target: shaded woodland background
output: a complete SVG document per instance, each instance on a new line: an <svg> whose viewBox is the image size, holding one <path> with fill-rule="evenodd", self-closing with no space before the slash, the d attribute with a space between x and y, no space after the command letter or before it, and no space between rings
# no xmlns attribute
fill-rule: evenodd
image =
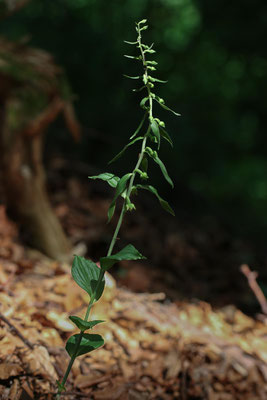
<svg viewBox="0 0 267 400"><path fill-rule="evenodd" d="M109 225L105 217L114 191L102 182L88 180L88 175L95 175L106 170L120 175L132 169L138 150L137 146L111 167L106 164L127 142L142 117L138 94L132 93L133 83L123 78L123 74L138 75L138 66L122 56L130 50L123 40L135 40L134 22L147 17L150 27L146 34L146 43L155 42L159 64L158 79L168 79L168 84L158 88L158 92L172 108L182 114L181 118L161 113L174 142L174 150L162 145L161 155L175 183L174 191L167 186L157 168L150 167L149 175L162 196L168 200L176 212L175 218L165 213L148 193L134 197L137 211L126 215L115 250L132 242L149 260L119 263L107 274L104 295L94 307L92 318L108 321L93 329L105 337L105 346L76 360L64 395L71 400L81 398L109 400L146 400L151 399L264 400L267 393L267 268L266 237L267 231L266 206L267 202L266 91L267 60L266 55L267 1L186 0L0 0L0 396L3 400L54 399L56 380L62 377L69 359L64 347L69 336L77 331L68 316L74 314L84 317L89 297L75 283L69 272L74 253L96 261L105 254L116 224L116 214ZM257 287L255 268L259 273Z"/></svg>
<svg viewBox="0 0 267 400"><path fill-rule="evenodd" d="M64 185L63 178L79 171L79 177L87 184L88 170L103 171L108 160L126 143L128 137L135 129L141 116L141 111L138 106L138 95L131 92L132 84L123 78L123 73L136 74L138 67L122 56L129 50L122 40L131 40L135 38L134 22L144 17L148 18L150 28L146 35L146 42L155 42L159 67L158 76L162 79L168 79L168 84L159 88L161 95L168 100L169 105L183 115L179 119L163 114L175 146L171 152L167 146L162 149L162 159L168 160L168 169L176 184L173 192L168 188L155 169L151 173L157 186L173 206L177 214L176 225L186 232L187 222L195 224L200 232L220 237L223 230L223 239L219 239L222 250L220 257L229 249L236 254L231 262L220 259L221 268L237 266L244 262L263 268L266 264L265 242L267 226L265 214L267 198L266 115L266 84L267 65L265 40L267 27L267 4L262 0L258 0L252 4L248 0L232 2L224 0L214 2L191 0L132 0L109 2L102 0L58 0L52 1L37 0L28 2L13 2L25 5L17 12L12 12L12 1L2 2L1 40L45 50L55 58L51 63L61 68L57 83L50 92L46 92L48 100L43 97L22 100L34 115L33 104L39 111L55 95L62 103L53 107L52 116L47 124L43 154L51 193ZM68 166L60 184L54 184L51 166L58 159L63 159ZM119 174L131 167L135 154L122 158L113 171ZM82 128L81 140L75 144L72 137L79 134L78 120ZM160 209L151 218L155 220L164 218ZM69 113L70 103L74 105L76 116L73 109ZM68 127L74 136L66 134ZM266 285L262 276L262 286ZM148 213L149 205L144 210Z"/></svg>

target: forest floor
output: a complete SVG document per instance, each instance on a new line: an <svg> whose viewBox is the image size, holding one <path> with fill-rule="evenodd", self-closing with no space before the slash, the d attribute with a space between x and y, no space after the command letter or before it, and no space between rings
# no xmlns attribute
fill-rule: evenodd
<svg viewBox="0 0 267 400"><path fill-rule="evenodd" d="M107 321L93 329L105 338L105 347L76 360L63 399L135 400L152 399L263 400L267 398L267 324L264 315L249 316L242 312L248 303L248 311L256 311L253 294L240 271L240 253L249 249L242 241L230 239L226 233L216 227L208 231L183 222L179 224L157 212L146 199L138 204L138 213L134 216L130 214L121 232L120 245L132 243L148 257L149 261L124 263L115 269L113 277L108 275L104 296L93 309L93 318ZM49 259L37 251L23 246L16 225L9 220L2 204L0 211L0 396L4 400L52 399L56 389L55 381L61 377L69 360L63 346L67 338L76 331L68 315L84 316L88 297L71 278L70 265ZM76 253L89 256L95 261L106 250L114 225L106 225L106 214L111 194L104 192L101 185L93 184L88 193L88 182L83 183L76 177L62 179L62 167L60 181L55 168L50 180L53 206L72 242Z"/></svg>

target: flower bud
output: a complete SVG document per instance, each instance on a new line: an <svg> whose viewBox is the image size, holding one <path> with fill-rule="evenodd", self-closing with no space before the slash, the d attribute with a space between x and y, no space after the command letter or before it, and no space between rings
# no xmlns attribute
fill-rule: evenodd
<svg viewBox="0 0 267 400"><path fill-rule="evenodd" d="M130 204L129 202L126 206L126 210L128 211L132 211L137 209L136 208L134 204L130 202Z"/></svg>

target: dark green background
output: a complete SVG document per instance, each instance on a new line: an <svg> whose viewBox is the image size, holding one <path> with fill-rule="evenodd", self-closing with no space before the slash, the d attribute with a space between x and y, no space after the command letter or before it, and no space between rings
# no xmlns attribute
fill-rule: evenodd
<svg viewBox="0 0 267 400"><path fill-rule="evenodd" d="M266 136L267 82L267 2L263 0L215 0L115 0L33 0L23 10L2 22L0 33L14 40L29 35L31 45L45 49L53 54L58 64L64 67L76 98L75 107L83 128L83 142L75 147L60 120L50 130L47 141L46 157L61 152L69 160L78 159L105 170L106 161L125 144L137 125L142 113L138 106L139 96L130 91L136 82L123 79L123 73L136 75L139 71L137 64L124 58L123 54L133 50L124 44L122 40L135 40L134 22L147 17L150 27L145 36L146 43L155 42L156 58L159 63L158 75L159 79L168 79L168 85L158 86L158 93L173 108L183 115L179 119L164 112L164 119L175 144L173 151L164 146L162 154L176 183L176 188L172 195L158 173L159 184L177 210L185 206L187 213L214 213L236 231L249 234L264 233L267 227L266 209L267 199L267 140ZM131 157L124 157L116 168L124 171L131 167Z"/></svg>

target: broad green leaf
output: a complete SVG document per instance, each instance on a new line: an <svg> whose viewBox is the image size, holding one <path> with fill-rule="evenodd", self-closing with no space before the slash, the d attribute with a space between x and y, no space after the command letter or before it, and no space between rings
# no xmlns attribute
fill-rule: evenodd
<svg viewBox="0 0 267 400"><path fill-rule="evenodd" d="M95 300L98 300L101 296L103 292L105 284L104 278L99 285L96 292L97 284L101 269L93 262L82 257L76 255L73 262L72 267L72 275L75 282L91 296L95 293Z"/></svg>
<svg viewBox="0 0 267 400"><path fill-rule="evenodd" d="M149 97L146 97L142 99L140 103L140 107L142 108L146 108L145 107L146 102L149 100Z"/></svg>
<svg viewBox="0 0 267 400"><path fill-rule="evenodd" d="M130 244L125 247L119 252L113 255L106 257L104 257L100 258L100 263L101 267L105 270L107 270L113 266L117 261L126 260L133 260L146 259L134 246Z"/></svg>
<svg viewBox="0 0 267 400"><path fill-rule="evenodd" d="M128 147L132 145L136 142L143 139L143 137L138 137L136 138L130 142L125 146L124 147L112 160L110 160L108 164L110 164L120 158Z"/></svg>
<svg viewBox="0 0 267 400"><path fill-rule="evenodd" d="M171 186L174 187L173 183L171 179L168 174L167 170L164 164L160 159L158 156L156 151L151 151L151 149L150 148L146 148L146 151L149 156L158 164L164 177Z"/></svg>
<svg viewBox="0 0 267 400"><path fill-rule="evenodd" d="M178 113L168 107L162 102L160 102L156 97L156 100L161 107L166 110L171 112L177 116L181 116L182 115Z"/></svg>
<svg viewBox="0 0 267 400"><path fill-rule="evenodd" d="M138 76L129 76L125 74L123 76L127 78L137 80L135 79L139 79L142 77Z"/></svg>
<svg viewBox="0 0 267 400"><path fill-rule="evenodd" d="M170 206L167 201L166 201L162 198L161 197L158 193L157 189L150 185L145 185L137 184L136 187L138 189L144 189L149 191L155 195L158 199L163 209L164 209L168 212L174 216L175 216L175 214L173 210Z"/></svg>
<svg viewBox="0 0 267 400"><path fill-rule="evenodd" d="M120 178L111 173L102 173L96 176L90 176L87 178L92 179L100 179L107 182L110 186L114 188L116 187L118 182L120 179Z"/></svg>
<svg viewBox="0 0 267 400"><path fill-rule="evenodd" d="M76 316L69 316L69 319L83 332L89 329L91 329L95 326L100 323L105 322L104 320L85 321L80 318Z"/></svg>
<svg viewBox="0 0 267 400"><path fill-rule="evenodd" d="M145 113L138 127L134 133L130 138L130 140L132 139L138 134L142 127L147 116L147 113Z"/></svg>
<svg viewBox="0 0 267 400"><path fill-rule="evenodd" d="M108 213L108 221L109 223L114 214L115 209L116 205L116 201L119 196L123 193L126 187L127 182L132 175L132 173L127 173L129 174L125 174L119 181L117 185L115 195L109 208Z"/></svg>
<svg viewBox="0 0 267 400"><path fill-rule="evenodd" d="M153 119L150 124L151 125L151 129L157 140L158 146L158 150L160 147L160 134L159 127L156 121Z"/></svg>
<svg viewBox="0 0 267 400"><path fill-rule="evenodd" d="M159 126L160 133L163 138L173 147L173 143L171 138L167 132L163 127Z"/></svg>
<svg viewBox="0 0 267 400"><path fill-rule="evenodd" d="M78 343L80 336L80 334L75 334L69 338L66 344L66 350L68 353L70 357L76 355L76 357L90 352L104 345L104 341L102 337L100 335L96 334L83 334L81 341L78 348L77 353L76 350L76 346Z"/></svg>

